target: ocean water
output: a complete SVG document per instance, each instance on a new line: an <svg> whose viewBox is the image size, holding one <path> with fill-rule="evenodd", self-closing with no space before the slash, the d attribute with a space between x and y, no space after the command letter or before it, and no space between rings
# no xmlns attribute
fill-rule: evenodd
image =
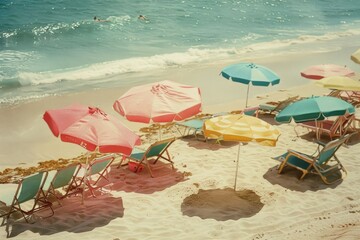
<svg viewBox="0 0 360 240"><path fill-rule="evenodd" d="M60 95L68 92L99 88L121 86L127 83L127 75L134 73L148 73L161 69L189 66L194 63L204 63L263 52L284 51L309 42L325 41L339 37L339 35L360 36L360 5L358 0L222 0L218 1L198 0L169 1L165 0L140 1L136 0L105 0L101 1L89 0L85 1L63 0L52 1L44 0L34 0L20 1L0 0L0 104L11 104L19 101L36 99L51 95ZM145 20L138 19L139 14L147 16ZM105 21L93 21L94 15Z"/></svg>

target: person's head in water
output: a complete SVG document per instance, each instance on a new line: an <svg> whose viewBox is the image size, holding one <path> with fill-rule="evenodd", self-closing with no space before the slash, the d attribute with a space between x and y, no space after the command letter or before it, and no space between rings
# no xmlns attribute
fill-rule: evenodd
<svg viewBox="0 0 360 240"><path fill-rule="evenodd" d="M146 17L144 15L140 15L139 14L138 19L142 20L146 20Z"/></svg>

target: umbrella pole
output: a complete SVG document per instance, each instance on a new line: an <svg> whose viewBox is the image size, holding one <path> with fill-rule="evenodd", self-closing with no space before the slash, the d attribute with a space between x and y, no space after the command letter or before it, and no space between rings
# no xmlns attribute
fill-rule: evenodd
<svg viewBox="0 0 360 240"><path fill-rule="evenodd" d="M240 151L240 143L239 141L238 148L237 158L236 169L235 178L234 191L236 191L237 178L238 172L239 159Z"/></svg>
<svg viewBox="0 0 360 240"><path fill-rule="evenodd" d="M246 109L248 105L248 100L249 90L250 84L249 82L247 90L247 94L245 107Z"/></svg>
<svg viewBox="0 0 360 240"><path fill-rule="evenodd" d="M160 123L159 126L159 139L161 142L162 136L161 129L162 127Z"/></svg>
<svg viewBox="0 0 360 240"><path fill-rule="evenodd" d="M87 168L88 170L89 162L89 157L90 153L91 152L87 151L86 156L86 162L83 182L82 183L82 202L80 203L84 204L84 195L86 183L85 181L88 181L87 176L88 178Z"/></svg>

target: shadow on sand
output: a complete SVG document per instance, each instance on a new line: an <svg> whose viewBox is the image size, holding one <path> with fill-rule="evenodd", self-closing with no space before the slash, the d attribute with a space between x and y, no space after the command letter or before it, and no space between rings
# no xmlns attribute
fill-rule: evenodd
<svg viewBox="0 0 360 240"><path fill-rule="evenodd" d="M190 217L197 216L203 219L214 219L218 221L236 220L253 216L259 212L264 205L260 200L260 196L251 190L243 189L245 190L235 191L229 187L225 189L221 189L199 190L198 194L193 194L185 198L181 206L182 214Z"/></svg>

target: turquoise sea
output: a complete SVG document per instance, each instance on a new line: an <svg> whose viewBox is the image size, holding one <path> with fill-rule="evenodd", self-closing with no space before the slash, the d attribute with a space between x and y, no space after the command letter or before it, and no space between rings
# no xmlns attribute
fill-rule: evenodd
<svg viewBox="0 0 360 240"><path fill-rule="evenodd" d="M176 68L197 63L213 62L263 51L281 51L282 47L296 46L309 42L324 41L336 38L340 35L360 36L360 5L358 0L223 0L219 1L197 0L170 1L162 0L139 1L135 0L89 0L85 1L69 0L50 1L46 0L0 0L0 104L9 104L24 100L30 100L52 95L98 88L110 88L129 84L127 76L133 73L150 73L159 69ZM93 21L94 15L105 21ZM140 14L146 16L145 20L137 19Z"/></svg>

